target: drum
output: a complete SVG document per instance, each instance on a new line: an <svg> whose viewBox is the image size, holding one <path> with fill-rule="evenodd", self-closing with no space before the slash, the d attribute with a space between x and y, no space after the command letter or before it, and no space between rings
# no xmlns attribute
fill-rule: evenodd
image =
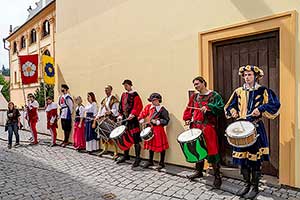
<svg viewBox="0 0 300 200"><path fill-rule="evenodd" d="M254 124L248 121L237 121L232 123L227 127L225 133L226 131L225 137L226 135L229 144L235 147L243 148L244 147L248 147L254 144L256 141L259 135L259 134L256 133L256 129Z"/></svg>
<svg viewBox="0 0 300 200"><path fill-rule="evenodd" d="M110 134L110 138L114 140L114 141L118 146L121 150L128 150L134 142L132 137L129 136L131 135L127 133L127 129L125 125L121 125L121 126L115 128Z"/></svg>
<svg viewBox="0 0 300 200"><path fill-rule="evenodd" d="M141 139L143 139L145 141L150 141L154 136L154 134L151 127L147 127L141 131L140 135Z"/></svg>
<svg viewBox="0 0 300 200"><path fill-rule="evenodd" d="M203 139L202 131L199 129L189 129L178 136L177 140L180 145L183 152L186 158L186 161L192 163L196 163L206 158L207 156L207 152L204 137Z"/></svg>
<svg viewBox="0 0 300 200"><path fill-rule="evenodd" d="M109 140L109 136L113 129L114 130L116 128L117 124L112 120L107 117L103 117L96 123L98 123L96 128L95 131L97 133L97 137L100 138L105 139L103 140L107 141Z"/></svg>

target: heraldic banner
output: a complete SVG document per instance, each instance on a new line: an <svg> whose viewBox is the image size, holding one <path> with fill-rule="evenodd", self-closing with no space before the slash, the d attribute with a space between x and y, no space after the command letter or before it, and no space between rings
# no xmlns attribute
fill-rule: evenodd
<svg viewBox="0 0 300 200"><path fill-rule="evenodd" d="M22 84L26 84L37 83L38 81L38 54L33 54L35 55L27 55L19 56L20 68L21 74Z"/></svg>
<svg viewBox="0 0 300 200"><path fill-rule="evenodd" d="M49 85L54 85L55 83L55 74L54 63L54 59L52 57L45 55L42 56L42 60L44 71L44 82Z"/></svg>

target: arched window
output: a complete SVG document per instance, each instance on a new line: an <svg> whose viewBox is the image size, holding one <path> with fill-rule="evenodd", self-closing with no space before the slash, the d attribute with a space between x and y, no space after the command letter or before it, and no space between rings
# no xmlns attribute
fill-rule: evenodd
<svg viewBox="0 0 300 200"><path fill-rule="evenodd" d="M16 53L17 51L17 42L13 42L13 53Z"/></svg>
<svg viewBox="0 0 300 200"><path fill-rule="evenodd" d="M25 48L26 46L26 41L25 36L22 36L21 39L21 49Z"/></svg>
<svg viewBox="0 0 300 200"><path fill-rule="evenodd" d="M43 33L43 37L44 37L50 34L50 24L48 20L47 20L43 22L42 33Z"/></svg>
<svg viewBox="0 0 300 200"><path fill-rule="evenodd" d="M45 50L43 54L49 56L51 56L50 52L48 51L50 50Z"/></svg>
<svg viewBox="0 0 300 200"><path fill-rule="evenodd" d="M31 45L32 43L36 43L37 40L36 31L35 29L32 29L30 33L30 41Z"/></svg>

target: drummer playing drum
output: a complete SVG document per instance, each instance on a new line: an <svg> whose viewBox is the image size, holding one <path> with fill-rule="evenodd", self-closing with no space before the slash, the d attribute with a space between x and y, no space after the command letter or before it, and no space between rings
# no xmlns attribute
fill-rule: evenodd
<svg viewBox="0 0 300 200"><path fill-rule="evenodd" d="M261 175L261 165L262 161L269 161L269 149L267 136L262 119L263 116L273 120L279 113L280 103L278 98L274 92L264 86L259 85L258 81L263 77L264 73L258 66L249 65L240 67L239 73L243 78L245 82L243 86L236 89L233 93L225 107L225 114L227 118L239 118L253 123L256 127L256 131L259 136L254 144L248 147L243 148L233 147L233 163L241 166L241 173L246 183L246 186L236 194L247 199L253 199L259 192L258 186Z"/></svg>
<svg viewBox="0 0 300 200"><path fill-rule="evenodd" d="M185 110L183 115L183 119L187 125L191 128L197 128L202 130L206 144L207 151L208 155L206 159L212 166L214 170L214 177L215 175L214 184L214 188L220 188L222 182L220 172L220 159L217 134L215 128L217 117L222 114L224 105L223 101L221 97L217 92L207 89L207 84L204 78L199 76L194 79L193 82L194 86L197 91L190 97L188 105ZM203 177L204 159L196 164L196 172L188 177L191 181L197 178Z"/></svg>
<svg viewBox="0 0 300 200"><path fill-rule="evenodd" d="M119 114L118 112L119 102L117 98L113 95L112 96L112 91L113 89L111 85L107 85L104 90L106 95L106 97L102 99L100 108L99 109L98 113L94 121L93 127L96 128L96 121L104 117L108 117L111 120L115 122L117 121L116 118L117 118ZM103 150L99 153L99 157L100 156L106 152L108 147L108 145L109 143L114 145L114 154L113 159L115 159L116 158L118 153L116 144L112 141L108 141L102 140L104 146Z"/></svg>
<svg viewBox="0 0 300 200"><path fill-rule="evenodd" d="M122 84L123 85L126 92L122 93L120 102L119 107L119 115L117 119L118 120L122 122L122 124L127 126L127 132L125 133L127 138L130 138L131 142L131 144L125 148L121 149L124 150L124 155L118 159L116 163L118 164L123 163L127 160L130 160L129 151L130 147L134 144L135 154L135 160L132 166L134 168L139 166L141 160L140 156L141 150L140 141L141 143L140 132L140 127L138 119L138 117L143 108L142 100L141 99L137 92L133 89L133 85L131 80L125 79Z"/></svg>
<svg viewBox="0 0 300 200"><path fill-rule="evenodd" d="M144 124L146 126L151 126L152 131L154 135L152 139L148 141L144 141L144 149L149 149L149 160L144 163L143 168L147 168L154 165L153 160L154 152L160 152L160 161L157 170L161 169L165 167L164 161L165 157L165 152L169 147L168 141L164 127L168 124L169 120L169 114L165 107L159 104L162 102L162 96L157 93L152 93L148 99L151 103L146 106L139 116L139 120L140 124Z"/></svg>

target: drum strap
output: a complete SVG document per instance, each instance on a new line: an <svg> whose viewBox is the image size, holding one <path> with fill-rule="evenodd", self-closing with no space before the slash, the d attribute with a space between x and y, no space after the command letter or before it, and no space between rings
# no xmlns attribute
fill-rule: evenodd
<svg viewBox="0 0 300 200"><path fill-rule="evenodd" d="M204 121L193 121L192 123L196 124L200 124L207 125L208 121L206 118Z"/></svg>

